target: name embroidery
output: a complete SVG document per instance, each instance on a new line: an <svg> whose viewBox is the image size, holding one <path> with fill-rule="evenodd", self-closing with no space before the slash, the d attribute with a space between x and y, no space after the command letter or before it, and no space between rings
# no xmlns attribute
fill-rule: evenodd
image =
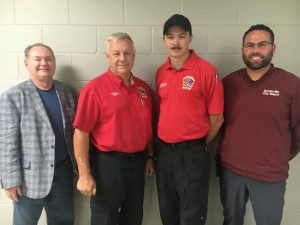
<svg viewBox="0 0 300 225"><path fill-rule="evenodd" d="M167 86L167 83L165 82L161 83L160 82L159 88L162 88Z"/></svg>
<svg viewBox="0 0 300 225"><path fill-rule="evenodd" d="M113 96L117 96L121 93L119 92L110 92L110 95Z"/></svg>
<svg viewBox="0 0 300 225"><path fill-rule="evenodd" d="M262 95L269 96L280 96L280 91L278 90L267 90L265 89L262 93Z"/></svg>

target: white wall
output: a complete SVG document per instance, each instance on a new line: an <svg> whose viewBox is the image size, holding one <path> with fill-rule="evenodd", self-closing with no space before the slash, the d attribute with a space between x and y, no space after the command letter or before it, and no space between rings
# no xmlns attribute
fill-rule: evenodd
<svg viewBox="0 0 300 225"><path fill-rule="evenodd" d="M79 90L87 81L106 70L107 66L104 56L104 39L113 32L122 31L128 32L134 39L137 51L134 73L148 82L153 86L154 75L157 67L165 61L165 52L162 41L162 25L169 16L175 13L185 14L190 20L193 26L194 39L192 46L198 53L218 67L220 75L224 76L230 72L244 66L241 57L240 51L242 36L251 24L262 23L269 24L274 31L277 50L274 60L275 65L300 75L300 0L155 0L0 0L0 93L9 87L27 78L26 72L23 65L23 51L26 46L35 42L42 42L51 46L56 53L58 66L56 78L65 81ZM300 172L300 160L299 156L291 162L290 177L288 181L284 212L283 225L294 225L300 222ZM144 225L161 225L158 210L155 177L147 178L145 192ZM218 180L212 172L210 191L208 220L207 225L217 225L222 223L222 210L219 199ZM76 225L89 225L89 204L88 199L76 193L75 197ZM0 225L11 225L12 213L12 204L0 190ZM246 214L246 225L255 225L250 204ZM43 214L39 225L47 224Z"/></svg>

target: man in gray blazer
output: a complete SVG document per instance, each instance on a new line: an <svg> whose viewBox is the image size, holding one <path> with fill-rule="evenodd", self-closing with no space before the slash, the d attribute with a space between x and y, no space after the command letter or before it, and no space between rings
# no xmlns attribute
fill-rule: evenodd
<svg viewBox="0 0 300 225"><path fill-rule="evenodd" d="M37 224L43 208L45 209L48 225L70 225L74 223L73 204L73 176L75 168L72 158L73 145L72 140L73 132L72 123L74 117L77 97L75 91L70 87L63 83L52 79L56 68L55 56L51 48L40 43L28 46L25 50L25 58L24 62L29 75L29 80L15 86L4 92L0 97L0 177L2 186L5 190L6 195L13 201L14 209L13 220L14 225L33 225Z"/></svg>

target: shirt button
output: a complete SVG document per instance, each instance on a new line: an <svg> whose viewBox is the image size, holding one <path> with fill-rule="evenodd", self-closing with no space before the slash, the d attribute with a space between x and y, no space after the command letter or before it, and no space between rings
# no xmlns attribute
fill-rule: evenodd
<svg viewBox="0 0 300 225"><path fill-rule="evenodd" d="M54 164L50 164L51 167L54 167Z"/></svg>
<svg viewBox="0 0 300 225"><path fill-rule="evenodd" d="M54 147L55 146L51 145L51 148L54 149Z"/></svg>

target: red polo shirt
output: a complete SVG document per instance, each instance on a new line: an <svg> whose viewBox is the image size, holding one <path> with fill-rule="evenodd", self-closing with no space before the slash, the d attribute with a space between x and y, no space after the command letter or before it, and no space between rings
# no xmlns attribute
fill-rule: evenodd
<svg viewBox="0 0 300 225"><path fill-rule="evenodd" d="M133 84L128 87L110 70L92 80L82 89L79 98L75 120L72 126L90 134L91 141L96 147L102 151L118 151L131 153L144 150L152 135L152 105L150 89L146 83L136 77L132 77Z"/></svg>
<svg viewBox="0 0 300 225"><path fill-rule="evenodd" d="M200 138L206 135L209 129L209 114L223 114L223 86L221 80L217 75L217 71L213 66L203 59L197 56L194 51L191 51L191 55L181 68L177 69L172 66L169 57L166 63L159 68L156 75L156 88L160 104L160 111L158 127L158 136L166 142L173 143Z"/></svg>

